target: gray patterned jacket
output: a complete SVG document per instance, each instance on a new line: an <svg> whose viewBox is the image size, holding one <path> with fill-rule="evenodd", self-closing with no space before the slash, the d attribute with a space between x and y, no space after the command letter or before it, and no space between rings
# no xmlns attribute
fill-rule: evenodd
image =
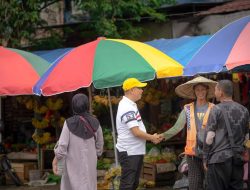
<svg viewBox="0 0 250 190"><path fill-rule="evenodd" d="M233 155L228 137L227 130L224 118L222 112L224 110L229 120L230 126L232 130L235 144L238 148L239 152L244 150L244 144L245 140L248 140L249 136L249 113L247 109L243 106L233 101L229 101L227 102L223 102L213 107L210 113L206 129L204 141L203 152L204 153L203 157L204 161L208 163L208 164L219 163L223 162L229 158Z"/></svg>

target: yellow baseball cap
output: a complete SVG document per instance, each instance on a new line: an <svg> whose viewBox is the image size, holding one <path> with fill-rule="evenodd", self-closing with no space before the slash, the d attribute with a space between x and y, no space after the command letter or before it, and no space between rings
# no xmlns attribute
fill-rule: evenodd
<svg viewBox="0 0 250 190"><path fill-rule="evenodd" d="M143 83L138 80L139 79L133 78L129 78L127 79L123 82L123 86L122 87L124 91L130 90L131 89L135 87L144 87L148 84L147 83Z"/></svg>

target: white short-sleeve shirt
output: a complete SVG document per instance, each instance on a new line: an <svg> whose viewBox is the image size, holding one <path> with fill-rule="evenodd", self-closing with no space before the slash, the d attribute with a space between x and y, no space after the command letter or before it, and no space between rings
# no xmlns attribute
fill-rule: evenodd
<svg viewBox="0 0 250 190"><path fill-rule="evenodd" d="M143 155L145 154L146 144L146 140L140 138L133 135L131 128L135 127L139 127L140 131L146 132L146 130L137 107L136 103L131 100L125 96L123 96L122 100L119 102L117 114L116 119L116 125L118 136L116 147L120 152L124 151L128 151L127 152L128 155Z"/></svg>

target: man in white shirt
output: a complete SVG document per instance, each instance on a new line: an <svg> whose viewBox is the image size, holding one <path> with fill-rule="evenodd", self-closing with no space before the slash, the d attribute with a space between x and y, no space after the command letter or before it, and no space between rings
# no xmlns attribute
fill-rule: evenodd
<svg viewBox="0 0 250 190"><path fill-rule="evenodd" d="M125 95L119 103L116 119L116 124L118 136L116 147L118 151L118 155L119 161L121 165L122 171L120 183L120 190L136 190L139 184L139 179L146 147L146 140L152 141L154 144L158 143L163 139L157 134L152 135L147 133L136 104L135 102L141 99L143 91L141 87L145 87L148 83L142 83L138 80L134 78L129 78L123 82L123 88Z"/></svg>

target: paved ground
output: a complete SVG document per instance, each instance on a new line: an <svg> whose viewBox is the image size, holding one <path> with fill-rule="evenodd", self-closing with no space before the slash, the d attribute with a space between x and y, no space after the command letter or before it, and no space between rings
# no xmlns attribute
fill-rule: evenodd
<svg viewBox="0 0 250 190"><path fill-rule="evenodd" d="M59 185L57 185L55 186L38 187L32 187L24 186L20 187L12 186L0 186L0 190L60 190L60 189ZM156 188L157 187L148 189L149 190L172 190L172 188L170 187L160 187Z"/></svg>
<svg viewBox="0 0 250 190"><path fill-rule="evenodd" d="M0 186L0 189L3 190L1 189L6 190L58 190L60 189L58 185L54 186L50 186L42 187L35 187L23 186L19 187L13 186Z"/></svg>

